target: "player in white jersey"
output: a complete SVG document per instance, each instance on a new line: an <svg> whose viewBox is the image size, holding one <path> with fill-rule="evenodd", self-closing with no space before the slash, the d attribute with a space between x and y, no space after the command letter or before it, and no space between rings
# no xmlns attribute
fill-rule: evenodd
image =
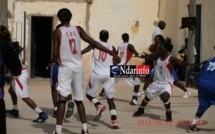
<svg viewBox="0 0 215 134"><path fill-rule="evenodd" d="M120 59L114 52L109 50L104 47L99 43L90 38L80 26L74 26L70 25L70 21L72 17L72 14L69 9L63 8L58 11L57 15L59 19L63 25L54 34L53 40L54 44L53 53L53 57L54 61L59 63L58 81L57 86L57 90L59 94L59 98L58 105L56 127L54 133L57 134L61 134L62 130L62 126L65 109L65 105L68 95L72 92L73 97L77 106L78 111L81 123L82 123L82 134L89 134L86 121L85 108L83 102L82 103L83 97L83 86L82 88L83 82L83 63L81 55L81 45L80 40L82 39L94 47L106 52L111 55L118 61L120 61Z"/></svg>
<svg viewBox="0 0 215 134"><path fill-rule="evenodd" d="M130 65L130 61L134 53L135 56L139 56L139 54L136 50L132 44L129 44L129 35L126 33L125 33L121 35L123 36L122 37L123 43L118 47L117 52L118 56L121 58L121 62L117 65ZM140 84L140 79L138 78L133 77L131 78L125 78L125 79L130 86L134 86L134 89L132 98L130 104L132 105L136 105L138 104L137 99L137 94L139 90ZM120 78L115 78L115 82L118 83L119 79Z"/></svg>
<svg viewBox="0 0 215 134"><path fill-rule="evenodd" d="M133 115L133 117L137 117L143 114L144 114L144 109L148 102L158 96L160 96L160 97L164 104L166 111L166 121L172 121L172 115L170 102L170 98L174 80L172 74L173 70L173 66L172 63L175 63L180 65L184 64L189 65L194 65L184 62L183 62L176 58L170 55L168 51L171 44L168 42L161 42L158 48L158 49L160 56L157 61L157 63L155 67L154 68L154 76L152 84L147 88L145 97L142 101L141 105L138 109ZM142 55L144 56L139 56L142 57L147 57L147 55Z"/></svg>
<svg viewBox="0 0 215 134"><path fill-rule="evenodd" d="M24 65L22 63L22 71L20 76L16 77L14 77L10 87L9 89L9 93L11 97L13 105L13 109L12 110L8 110L6 111L8 115L10 115L16 118L20 117L19 116L19 112L17 108L17 95L15 94L18 94L26 104L36 112L40 115L39 116L36 120L33 120L33 122L43 122L48 119L48 115L41 110L36 104L29 96L28 91L28 82L29 76L28 71ZM19 56L22 50L23 50L19 44L18 42L14 42L13 45L14 48L17 54L17 56Z"/></svg>
<svg viewBox="0 0 215 134"><path fill-rule="evenodd" d="M59 64L55 62L53 62L53 59L50 64L47 66L51 67L50 81L51 87L51 91L52 99L54 107L53 112L53 117L56 118L57 114L57 102L58 96L57 98L58 94L56 89L56 85L58 80L57 76L58 78L58 72ZM73 115L74 109L74 101L73 103L71 93L68 97L67 110L65 116L67 118L71 117ZM62 24L58 24L53 32L54 33L58 28L62 26Z"/></svg>
<svg viewBox="0 0 215 134"><path fill-rule="evenodd" d="M86 95L89 100L90 101L94 104L97 110L94 119L94 121L100 120L102 112L107 108L99 102L100 101L96 98L96 94L99 87L102 83L104 85L104 89L107 97L107 101L109 106L109 109L111 114L111 118L112 128L114 129L118 129L119 127L116 114L116 107L114 101L115 86L115 82L114 78L111 78L110 75L110 66L113 65L113 59L111 56L104 52L93 48L89 45L88 47L83 50L82 49L82 54L83 54L93 49L92 64L92 69L93 71L88 83ZM108 38L109 40L109 34L107 30L103 30L101 31L100 32L100 42L103 46L112 51L116 51L115 47L108 43L107 42Z"/></svg>

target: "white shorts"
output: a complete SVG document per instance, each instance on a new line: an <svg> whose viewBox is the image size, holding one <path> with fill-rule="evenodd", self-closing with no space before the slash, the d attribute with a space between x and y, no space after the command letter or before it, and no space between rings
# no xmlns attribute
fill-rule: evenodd
<svg viewBox="0 0 215 134"><path fill-rule="evenodd" d="M28 71L24 70L23 70L20 76L13 79L13 80L11 84L12 84L12 87L16 93L18 95L22 98L26 98L29 97L28 90L28 80L29 76Z"/></svg>
<svg viewBox="0 0 215 134"><path fill-rule="evenodd" d="M74 100L81 101L83 100L83 82L84 74L82 73L75 72L69 68L64 66L59 66L58 75L57 90L59 93L61 95L65 97L66 97L72 93Z"/></svg>
<svg viewBox="0 0 215 134"><path fill-rule="evenodd" d="M141 82L139 78L135 77L129 78L131 77L127 78L124 78L129 85L132 86L140 85ZM117 84L120 78L115 78L115 83Z"/></svg>
<svg viewBox="0 0 215 134"><path fill-rule="evenodd" d="M171 95L172 90L172 86L171 83L159 83L155 81L153 81L146 90L146 96L151 100L157 97L158 95L159 97L162 93L167 92Z"/></svg>
<svg viewBox="0 0 215 134"><path fill-rule="evenodd" d="M114 97L115 89L115 82L114 78L112 78L108 75L97 75L96 73L92 73L91 78L90 76L89 82L87 87L87 91L86 93L91 96L94 97L96 97L96 94L98 89L101 84L105 85L104 86L104 88L107 98L110 99Z"/></svg>

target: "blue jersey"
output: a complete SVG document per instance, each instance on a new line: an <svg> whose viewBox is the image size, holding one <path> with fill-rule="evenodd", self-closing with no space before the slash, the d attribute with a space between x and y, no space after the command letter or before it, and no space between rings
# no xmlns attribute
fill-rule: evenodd
<svg viewBox="0 0 215 134"><path fill-rule="evenodd" d="M214 57L210 59L209 59L204 71L203 72L200 76L199 78L200 82L202 80L206 81L210 83L210 82L214 83L215 86L215 57Z"/></svg>
<svg viewBox="0 0 215 134"><path fill-rule="evenodd" d="M210 59L209 59L205 68L203 72L199 77L198 86L198 94L199 104L200 102L199 107L197 111L197 114L201 114L205 112L211 105L215 105L215 57Z"/></svg>

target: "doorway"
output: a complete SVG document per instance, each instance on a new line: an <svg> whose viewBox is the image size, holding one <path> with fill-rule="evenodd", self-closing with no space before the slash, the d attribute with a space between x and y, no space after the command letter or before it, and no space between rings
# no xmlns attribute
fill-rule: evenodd
<svg viewBox="0 0 215 134"><path fill-rule="evenodd" d="M48 63L49 64L51 60L52 42L52 25L53 17L44 17L32 16L31 33L31 68L30 77L33 78L36 76L37 77L42 77L46 78L50 77L50 70L48 69L47 68Z"/></svg>

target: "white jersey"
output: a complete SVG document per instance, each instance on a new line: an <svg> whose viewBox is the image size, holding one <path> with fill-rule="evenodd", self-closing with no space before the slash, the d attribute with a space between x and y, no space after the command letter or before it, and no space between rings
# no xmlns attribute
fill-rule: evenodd
<svg viewBox="0 0 215 134"><path fill-rule="evenodd" d="M122 43L118 48L118 55L121 59L121 63L120 61L119 65L129 65L130 63L130 61L132 57L132 52L128 50L127 46L128 48L128 43Z"/></svg>
<svg viewBox="0 0 215 134"><path fill-rule="evenodd" d="M154 73L154 80L159 83L169 83L173 85L173 78L172 74L173 70L173 66L169 60L171 56L170 54L169 56L168 56L163 60L160 58L158 58L156 65L154 69L155 70Z"/></svg>
<svg viewBox="0 0 215 134"><path fill-rule="evenodd" d="M93 52L92 61L92 66L93 72L94 72L99 75L110 75L110 65L113 65L113 57L107 53L103 51L101 51L95 48ZM112 51L113 50L113 46L111 44L104 42L100 42L100 44L104 46L106 48Z"/></svg>
<svg viewBox="0 0 215 134"><path fill-rule="evenodd" d="M63 26L58 29L60 40L58 48L59 57L58 58L59 63L61 66L65 66L70 68L71 69L76 72L83 72L83 63L81 55L81 48L80 37L79 32L76 26L71 26L65 27L67 26Z"/></svg>

